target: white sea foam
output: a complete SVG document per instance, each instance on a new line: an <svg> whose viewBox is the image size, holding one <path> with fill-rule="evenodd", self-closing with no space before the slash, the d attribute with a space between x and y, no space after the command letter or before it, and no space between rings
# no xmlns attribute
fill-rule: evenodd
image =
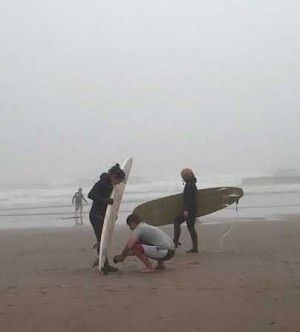
<svg viewBox="0 0 300 332"><path fill-rule="evenodd" d="M83 187L85 196L86 196L93 183L87 181L83 182L78 181L74 183L56 183L20 186L7 187L0 189L0 228L44 226L47 222L47 226L72 225L71 219L67 221L61 218L74 215L74 211L71 202L72 196L79 186ZM274 215L278 213L298 212L300 203L300 183L284 183L281 178L280 184L276 179L266 184L265 177L270 174L239 174L213 175L199 177L197 185L200 188L230 186L242 186L245 196L240 202L240 213L242 217L264 216ZM134 207L143 202L154 199L182 192L183 188L182 180L178 179L165 181L143 181L140 179L136 179L127 185L119 216L119 222L124 222L126 215L132 211ZM216 213L215 217L224 216L236 216L236 212L233 207L229 207ZM85 222L88 223L88 216L89 206L84 211ZM255 180L247 181L244 178L251 178Z"/></svg>

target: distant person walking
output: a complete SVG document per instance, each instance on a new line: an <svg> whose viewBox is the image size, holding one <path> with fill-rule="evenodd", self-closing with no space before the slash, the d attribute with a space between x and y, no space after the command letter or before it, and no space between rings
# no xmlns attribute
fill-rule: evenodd
<svg viewBox="0 0 300 332"><path fill-rule="evenodd" d="M197 188L196 184L197 180L192 170L188 168L186 168L181 171L181 176L185 184L183 195L183 208L179 216L175 219L174 224L174 240L175 248L182 244L179 241L181 230L181 224L186 221L187 227L191 237L192 243L192 249L187 252L190 253L198 253L198 239L197 234L195 228L195 223L197 207Z"/></svg>
<svg viewBox="0 0 300 332"><path fill-rule="evenodd" d="M160 270L165 268L165 261L170 260L174 255L175 251L172 239L159 228L144 223L139 216L135 214L130 214L127 219L127 224L132 231L133 231L131 236L128 240L121 254L114 256L114 263L123 262L127 256L135 256L141 260L145 264L145 268L144 272L153 272L156 270ZM150 259L157 261L157 266L154 268Z"/></svg>
<svg viewBox="0 0 300 332"><path fill-rule="evenodd" d="M92 225L97 239L97 252L99 255L101 237L102 233L103 224L108 204L109 206L115 203L110 197L114 186L124 181L125 179L125 172L121 169L119 164L114 165L116 166L111 167L107 173L101 174L100 179L93 187L88 194L88 198L93 201L89 216ZM114 267L110 266L107 258L104 265L105 272L116 272L118 269ZM99 259L97 258L93 264L94 267L98 265Z"/></svg>
<svg viewBox="0 0 300 332"><path fill-rule="evenodd" d="M75 215L76 223L77 225L77 220L80 216L81 224L83 223L82 219L83 205L83 200L88 206L88 203L84 197L82 193L82 188L78 188L78 189L77 193L76 191L72 198L72 206L75 202Z"/></svg>

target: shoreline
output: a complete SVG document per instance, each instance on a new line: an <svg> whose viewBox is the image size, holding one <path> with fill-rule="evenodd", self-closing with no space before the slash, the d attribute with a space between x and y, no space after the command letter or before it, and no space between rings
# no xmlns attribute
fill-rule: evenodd
<svg viewBox="0 0 300 332"><path fill-rule="evenodd" d="M267 216L259 217L243 216L245 217L237 216L208 215L207 216L199 217L196 223L205 226L217 224L229 224L239 222L243 223L250 222L263 222L276 221L280 219L281 217L293 219L298 214L292 213L287 213L283 214L275 214ZM64 230L64 229L81 228L82 229L91 227L89 220L87 216L82 219L84 220L83 225L77 224L74 223L75 217L66 218L73 223L67 226L64 224L58 224L54 226L53 224L44 226L38 225L19 226L13 227L11 225L2 227L0 227L0 232L13 231L22 231L29 230L27 231L42 230L53 230L57 229ZM126 222L125 221L121 222L117 222L115 225L115 229L126 226ZM167 227L165 226L159 226L162 227ZM173 225L170 224L166 226Z"/></svg>

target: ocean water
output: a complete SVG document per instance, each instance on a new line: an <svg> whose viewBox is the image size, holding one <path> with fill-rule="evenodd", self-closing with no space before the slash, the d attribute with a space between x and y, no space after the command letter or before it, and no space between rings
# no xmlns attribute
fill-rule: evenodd
<svg viewBox="0 0 300 332"><path fill-rule="evenodd" d="M198 189L221 186L237 186L243 188L245 196L241 199L237 211L235 206L231 206L199 219L206 223L220 222L234 218L249 219L262 218L275 219L283 215L300 213L300 177L295 175L269 174L256 174L224 175L218 174L203 177L198 183ZM37 185L9 186L2 187L0 191L0 229L46 227L58 227L73 226L77 223L74 217L74 208L71 203L72 197L79 185L83 188L85 197L92 186L92 182L86 181L77 183L61 183ZM128 183L121 206L118 219L118 223L124 223L128 214L138 205L149 200L182 192L184 183L179 179L164 181L154 181L135 179ZM89 225L88 214L90 206L84 206L83 223Z"/></svg>

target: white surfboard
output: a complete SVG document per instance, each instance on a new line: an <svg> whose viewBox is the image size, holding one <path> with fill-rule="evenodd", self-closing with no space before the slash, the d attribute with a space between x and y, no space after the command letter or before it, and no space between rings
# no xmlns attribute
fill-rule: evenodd
<svg viewBox="0 0 300 332"><path fill-rule="evenodd" d="M99 272L102 273L103 271L105 261L108 256L108 253L111 241L113 231L115 223L116 222L120 206L125 188L129 175L133 163L133 159L129 157L124 161L120 167L125 173L125 180L118 185L114 186L111 197L114 201L114 205L108 205L104 221L100 245L99 258Z"/></svg>

